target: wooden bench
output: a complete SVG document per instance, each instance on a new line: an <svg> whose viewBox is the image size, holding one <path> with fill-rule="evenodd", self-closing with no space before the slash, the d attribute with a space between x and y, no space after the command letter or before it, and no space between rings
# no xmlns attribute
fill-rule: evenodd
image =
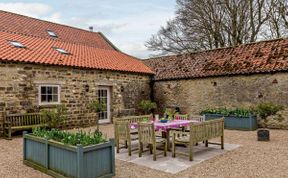
<svg viewBox="0 0 288 178"><path fill-rule="evenodd" d="M200 142L204 141L205 142L205 146L208 147L208 140L219 137L221 137L221 143L213 143L209 142L210 144L214 144L221 145L221 149L224 149L224 118L220 118L222 119L218 119L206 121L198 123L191 123L190 125L190 129L187 133L187 131L171 131L173 132L172 145L172 156L175 157L176 155L176 144L184 144L189 146L189 153L177 152L177 154L187 155L189 156L189 160L192 161L193 159L193 146Z"/></svg>
<svg viewBox="0 0 288 178"><path fill-rule="evenodd" d="M26 114L16 114L8 115L4 114L3 123L3 127L4 135L10 139L11 139L12 132L13 133L17 131L31 129L35 127L47 127L48 125L44 118L40 113L30 113Z"/></svg>

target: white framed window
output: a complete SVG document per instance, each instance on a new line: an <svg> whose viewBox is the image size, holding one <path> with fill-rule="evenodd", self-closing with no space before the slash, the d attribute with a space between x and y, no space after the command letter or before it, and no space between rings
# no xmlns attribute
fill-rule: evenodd
<svg viewBox="0 0 288 178"><path fill-rule="evenodd" d="M43 84L44 85L40 85L38 90L39 94L39 105L47 105L60 104L60 87L59 85L55 85Z"/></svg>
<svg viewBox="0 0 288 178"><path fill-rule="evenodd" d="M58 38L58 37L55 32L51 30L47 30L48 35L51 37Z"/></svg>
<svg viewBox="0 0 288 178"><path fill-rule="evenodd" d="M72 53L70 53L64 49L60 48L55 48L57 47L53 48L60 53L63 54L70 55Z"/></svg>
<svg viewBox="0 0 288 178"><path fill-rule="evenodd" d="M20 48L25 48L25 46L21 43L17 41L9 41L9 43L15 47Z"/></svg>

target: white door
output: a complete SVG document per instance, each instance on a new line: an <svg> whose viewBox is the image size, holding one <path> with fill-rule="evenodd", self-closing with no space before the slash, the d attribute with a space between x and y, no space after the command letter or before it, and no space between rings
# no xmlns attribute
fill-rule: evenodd
<svg viewBox="0 0 288 178"><path fill-rule="evenodd" d="M111 94L110 91L111 91L109 87L98 87L97 94L99 101L101 101L105 103L106 107L102 112L99 112L99 123L107 123L111 122L110 111Z"/></svg>

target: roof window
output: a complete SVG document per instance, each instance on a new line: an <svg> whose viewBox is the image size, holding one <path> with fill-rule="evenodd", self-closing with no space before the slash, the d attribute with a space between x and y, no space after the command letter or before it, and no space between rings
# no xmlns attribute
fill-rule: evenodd
<svg viewBox="0 0 288 178"><path fill-rule="evenodd" d="M62 54L66 54L67 55L72 54L67 51L61 48L54 48L55 50Z"/></svg>
<svg viewBox="0 0 288 178"><path fill-rule="evenodd" d="M25 46L21 43L17 41L9 41L9 43L15 47L20 48L25 48Z"/></svg>
<svg viewBox="0 0 288 178"><path fill-rule="evenodd" d="M48 35L51 37L58 38L58 36L54 33L56 32L50 31L52 30L47 30Z"/></svg>

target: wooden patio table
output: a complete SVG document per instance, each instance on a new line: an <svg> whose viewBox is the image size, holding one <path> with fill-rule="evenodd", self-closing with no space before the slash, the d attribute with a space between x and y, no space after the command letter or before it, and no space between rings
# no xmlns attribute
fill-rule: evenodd
<svg viewBox="0 0 288 178"><path fill-rule="evenodd" d="M193 122L197 123L199 121L189 120L170 120L166 123L163 123L159 121L148 121L153 123L156 131L162 131L162 137L166 138L167 140L168 150L171 151L170 140L170 135L169 133L170 129L177 128L185 127L189 126L190 123ZM132 128L130 129L136 129L137 127L137 123L131 123L130 127Z"/></svg>

